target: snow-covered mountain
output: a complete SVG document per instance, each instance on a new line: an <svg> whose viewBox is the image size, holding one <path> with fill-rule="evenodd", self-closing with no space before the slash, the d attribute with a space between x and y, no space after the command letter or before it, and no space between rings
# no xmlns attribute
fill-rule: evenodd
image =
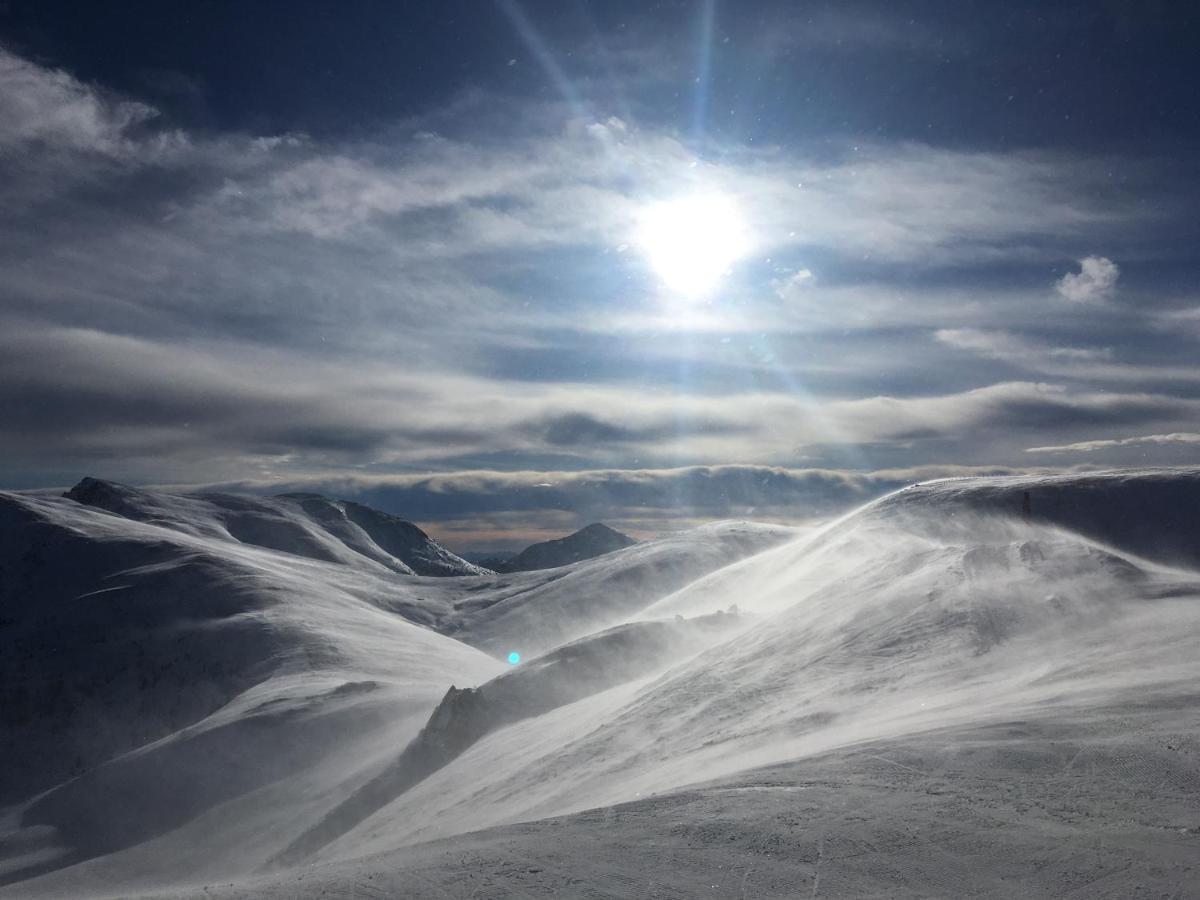
<svg viewBox="0 0 1200 900"><path fill-rule="evenodd" d="M407 524L365 507L312 496L275 498L161 493L87 479L63 497L0 493L0 758L0 885L90 859L133 853L157 836L180 828L211 846L214 856L200 867L253 867L270 858L339 800L341 788L387 764L420 729L451 684L479 685L507 667L479 647L514 642L529 655L546 646L527 625L536 615L529 603L562 579L574 587L571 602L543 612L540 633L574 635L616 624L632 607L612 589L640 564L506 576L424 577L406 573L418 565L443 574L456 560ZM789 531L733 525L711 528L695 547L683 541L641 548L656 569L642 574L641 606L740 555L784 540ZM250 840L232 825L250 809L262 831ZM214 818L221 823L219 836L207 830Z"/></svg>
<svg viewBox="0 0 1200 900"><path fill-rule="evenodd" d="M324 561L357 564L363 557L397 573L436 576L479 575L489 572L445 550L414 524L353 502L330 500L317 494L284 494L273 498L215 493L173 495L146 491L89 477L85 478L64 495L69 499L131 519L193 534L222 538Z"/></svg>
<svg viewBox="0 0 1200 900"><path fill-rule="evenodd" d="M499 572L514 572L553 568L603 555L636 544L636 540L601 523L593 523L565 537L533 544L511 558L488 560L487 566Z"/></svg>
<svg viewBox="0 0 1200 900"><path fill-rule="evenodd" d="M440 579L401 574L356 552L354 563L300 556L174 525L183 513L133 520L58 498L0 495L4 682L40 692L19 723L4 722L5 757L21 762L0 814L0 892L20 896L317 896L342 890L423 896L909 896L1092 897L1193 896L1199 883L1200 659L1200 470L924 483L879 500L812 533L743 524L709 526L550 571ZM51 757L62 741L98 749L82 768ZM499 660L511 647L525 657L514 669ZM140 680L158 670L170 692ZM197 685L188 707L169 707Z"/></svg>

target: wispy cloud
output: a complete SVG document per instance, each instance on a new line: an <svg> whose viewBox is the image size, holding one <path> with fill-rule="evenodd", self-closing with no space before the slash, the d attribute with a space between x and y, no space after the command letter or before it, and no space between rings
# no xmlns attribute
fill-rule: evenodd
<svg viewBox="0 0 1200 900"><path fill-rule="evenodd" d="M362 465L373 471L493 466L579 467L854 460L865 466L909 464L927 456L981 463L1018 455L1037 433L1065 439L1072 424L1183 429L1197 407L1185 390L1159 394L1152 365L1126 373L1121 390L1102 391L1093 366L1115 366L1130 329L1113 305L1088 311L1089 338L1060 343L1017 336L1020 323L1044 312L1047 271L1079 245L1120 247L1123 234L1171 227L1173 211L1107 189L1111 160L1048 152L953 149L881 140L781 147L712 143L699 149L666 126L604 114L583 118L557 104L492 97L488 131L449 110L356 139L180 132L149 106L0 50L0 169L7 174L0 211L0 406L5 480L17 484L90 467L135 480L283 475ZM727 194L750 223L754 245L713 303L683 313L666 303L636 244L636 220L644 205L701 189ZM1079 297L1111 294L1118 270L1108 259L1090 256L1064 283ZM1034 372L1033 377L963 361L964 352ZM1150 177L1155 167L1124 160L1129 177ZM1070 332L1075 311L1060 303L1058 325ZM1024 281L997 283L996 270L1020 272ZM1148 306L1146 333L1159 326Z"/></svg>
<svg viewBox="0 0 1200 900"><path fill-rule="evenodd" d="M1064 434L1081 426L1179 425L1200 416L1198 401L1152 394L1080 391L1053 384L1013 382L945 394L813 400L787 391L679 392L671 388L645 387L634 392L610 383L523 382L444 371L415 372L372 360L348 367L341 361L257 350L252 344L186 346L80 329L49 329L10 323L0 343L0 402L8 426L0 437L0 449L8 460L37 457L42 447L53 447L58 459L125 478L138 469L159 480L176 480L189 471L211 479L235 469L279 476L371 462L372 468L442 469L485 458L519 464L554 459L569 465L690 462L718 463L732 459L778 464L801 458L843 458L847 450L861 445L888 459L922 446L962 459L976 442L1018 453L1031 434ZM39 363L49 357L58 362L52 370Z"/></svg>
<svg viewBox="0 0 1200 900"><path fill-rule="evenodd" d="M1161 330L1176 333L1181 332L1196 337L1200 337L1200 305L1182 309L1165 311L1156 315L1156 321Z"/></svg>
<svg viewBox="0 0 1200 900"><path fill-rule="evenodd" d="M0 145L10 151L19 145L31 145L39 152L67 149L110 156L120 156L132 151L134 145L129 133L133 128L155 117L158 112L147 104L108 95L98 89L82 83L66 72L37 65L0 47L0 118L5 124L0 130Z"/></svg>
<svg viewBox="0 0 1200 900"><path fill-rule="evenodd" d="M1036 338L1002 331L974 329L939 329L934 336L943 344L984 357L1001 361L1026 370L1054 376L1101 383L1174 383L1186 385L1200 385L1200 369L1190 365L1150 364L1130 364L1119 361L1112 347L1085 347L1056 345Z"/></svg>
<svg viewBox="0 0 1200 900"><path fill-rule="evenodd" d="M1004 332L969 329L939 329L935 336L942 343L993 358L1013 362L1032 365L1041 368L1065 363L1106 361L1113 358L1113 350L1107 347L1097 348L1054 346L1041 341Z"/></svg>
<svg viewBox="0 0 1200 900"><path fill-rule="evenodd" d="M1200 434L1187 432L1178 432L1167 434L1155 434L1116 439L1106 439L1078 442L1062 445L1027 448L1026 453L1066 453L1073 452L1088 453L1120 447L1173 444L1200 444Z"/></svg>

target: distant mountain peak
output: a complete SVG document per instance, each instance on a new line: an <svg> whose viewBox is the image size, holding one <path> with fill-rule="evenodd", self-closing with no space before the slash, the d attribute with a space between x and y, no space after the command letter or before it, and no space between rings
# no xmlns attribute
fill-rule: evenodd
<svg viewBox="0 0 1200 900"><path fill-rule="evenodd" d="M497 562L498 571L513 572L553 568L603 555L636 544L636 540L602 523L592 523L565 537L533 544L514 557L502 563Z"/></svg>
<svg viewBox="0 0 1200 900"><path fill-rule="evenodd" d="M107 508L107 504L116 502L122 498L139 495L143 492L126 485L89 476L85 476L69 490L64 492L63 496L85 505Z"/></svg>
<svg viewBox="0 0 1200 900"><path fill-rule="evenodd" d="M572 534L568 538L581 536L585 535L590 536L615 536L625 539L631 543L636 542L632 538L602 523L597 522L585 526Z"/></svg>

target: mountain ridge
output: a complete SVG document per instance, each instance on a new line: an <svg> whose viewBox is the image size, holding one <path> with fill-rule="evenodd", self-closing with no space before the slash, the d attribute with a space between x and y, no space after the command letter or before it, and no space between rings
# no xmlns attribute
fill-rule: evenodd
<svg viewBox="0 0 1200 900"><path fill-rule="evenodd" d="M335 501L318 494L296 493L268 497L212 492L177 493L153 492L87 476L62 496L127 518L198 534L233 538L241 542L330 562L345 562L360 556L399 574L438 576L482 575L491 572L451 553L410 522L349 501ZM298 508L302 516L290 515Z"/></svg>

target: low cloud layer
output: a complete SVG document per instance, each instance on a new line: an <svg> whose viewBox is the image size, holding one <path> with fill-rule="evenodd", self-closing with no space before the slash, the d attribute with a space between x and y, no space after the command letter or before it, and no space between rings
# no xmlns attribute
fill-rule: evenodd
<svg viewBox="0 0 1200 900"><path fill-rule="evenodd" d="M801 524L824 520L907 485L932 478L1031 471L1006 468L927 467L904 470L865 472L727 465L664 469L533 472L463 472L433 476L339 477L278 482L242 482L214 485L209 488L273 492L304 490L362 502L421 523L427 529L459 550L514 549L530 542L557 536L598 520L638 535L649 536L704 521L741 518Z"/></svg>
<svg viewBox="0 0 1200 900"><path fill-rule="evenodd" d="M588 468L600 462L611 466L717 464L732 458L760 464L845 466L904 465L915 455L950 465L984 441L998 456L1018 457L1032 438L1092 431L1180 425L1200 418L1200 400L1162 393L1091 391L1051 382L1008 381L952 393L814 400L791 392L756 390L680 394L666 386L646 386L632 392L618 384L535 382L446 373L414 373L377 362L346 367L333 360L303 360L286 353L245 353L245 347L212 347L120 337L93 330L12 327L0 340L0 400L9 426L0 436L5 459L33 458L49 446L60 464L58 479L83 470L124 480L219 480L231 471L254 477L286 477L371 463L367 471L496 467L497 458L536 460L544 467ZM54 369L40 364L49 357L60 361Z"/></svg>

